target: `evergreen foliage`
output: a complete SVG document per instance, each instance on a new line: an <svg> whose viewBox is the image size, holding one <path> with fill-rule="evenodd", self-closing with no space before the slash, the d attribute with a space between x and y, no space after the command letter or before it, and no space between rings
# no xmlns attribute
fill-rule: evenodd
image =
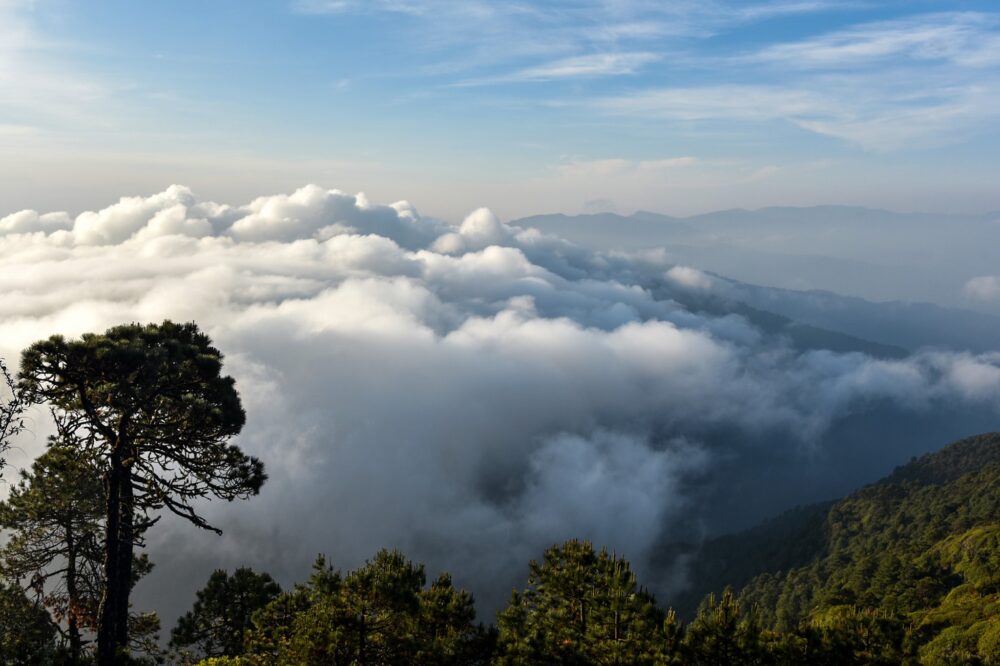
<svg viewBox="0 0 1000 666"><path fill-rule="evenodd" d="M24 407L24 403L21 394L17 389L16 384L3 359L0 357L0 475L6 464L5 454L11 443L12 438L20 432L23 427L23 422L21 415Z"/></svg>
<svg viewBox="0 0 1000 666"><path fill-rule="evenodd" d="M259 609L265 606L281 592L280 586L266 573L259 574L248 568L240 567L231 575L220 569L212 573L205 587L197 593L197 598L191 611L179 618L172 632L171 646L182 649L194 647L201 656L210 657L237 656L243 654L244 634L250 627L251 616Z"/></svg>
<svg viewBox="0 0 1000 666"><path fill-rule="evenodd" d="M319 557L308 583L280 595L253 616L253 627L247 635L245 662L251 664L328 664L332 666L352 664L486 664L492 651L492 634L476 622L472 596L453 587L450 577L444 574L427 587L423 566L412 563L397 551L383 550L359 569L342 576Z"/></svg>
<svg viewBox="0 0 1000 666"><path fill-rule="evenodd" d="M10 666L42 666L53 662L56 655L56 640L57 628L40 602L30 600L16 584L0 584L0 663Z"/></svg>
<svg viewBox="0 0 1000 666"><path fill-rule="evenodd" d="M655 664L662 650L664 639L662 633L663 613L656 606L653 597L640 587L627 561L603 550L598 553L590 543L573 540L546 550L541 563L531 561L527 589L513 594L510 604L498 617L500 656L497 663L505 665L542 664Z"/></svg>
<svg viewBox="0 0 1000 666"><path fill-rule="evenodd" d="M832 612L841 625L854 623L857 632L880 635L883 646L893 645L886 664L914 658L924 663L979 663L991 658L992 635L986 632L1000 623L1000 434L971 437L900 467L884 480L860 490L832 506L822 520L824 538L812 560L804 566L762 573L743 590L743 601L761 607L766 625L788 632L806 622L820 628L830 625Z"/></svg>
<svg viewBox="0 0 1000 666"><path fill-rule="evenodd" d="M230 500L256 495L265 479L262 463L227 442L243 428L245 416L232 378L221 374L222 356L195 324L119 325L102 334L86 334L76 341L57 336L33 344L22 353L19 392L28 403L47 403L56 415L61 432L82 444L89 455L102 463L105 492L104 585L98 624L98 659L103 665L122 660L129 633L129 596L133 581L133 550L137 540L135 512L166 509L202 528L214 529L194 511L194 500L214 496Z"/></svg>
<svg viewBox="0 0 1000 666"><path fill-rule="evenodd" d="M75 661L82 653L81 631L96 629L98 604L102 593L101 561L104 506L100 471L94 462L63 442L53 439L45 453L35 460L30 470L22 470L20 482L10 490L7 500L0 503L0 527L8 531L8 540L0 550L0 572L9 580L26 582L50 610L56 622L65 624L70 653Z"/></svg>

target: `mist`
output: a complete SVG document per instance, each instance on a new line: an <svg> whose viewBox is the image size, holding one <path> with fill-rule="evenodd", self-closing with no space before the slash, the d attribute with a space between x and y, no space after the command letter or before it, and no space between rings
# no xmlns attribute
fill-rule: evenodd
<svg viewBox="0 0 1000 666"><path fill-rule="evenodd" d="M538 215L514 222L561 236L585 246L601 250L620 249L628 251L662 248L672 262L687 264L752 284L799 291L821 290L878 301L924 302L1000 316L1000 295L995 248L1000 242L1000 213L966 214L903 213L850 206L816 206L803 208L775 207L756 210L734 209L682 218L640 211L628 216L606 213L576 216ZM925 310L913 323L934 315Z"/></svg>
<svg viewBox="0 0 1000 666"><path fill-rule="evenodd" d="M587 538L626 555L658 592L666 593L684 581L655 557L661 544L745 526L794 504L835 496L955 437L995 426L1000 412L1000 352L932 333L872 336L897 351L883 353L858 331L859 316L842 316L816 299L806 309L798 293L762 292L721 277L725 264L687 265L671 250L582 246L520 223L507 224L482 207L455 224L422 216L411 203L376 204L358 195L313 186L235 204L206 201L181 185L147 197L130 197L82 214L25 210L0 218L0 352L15 367L21 348L55 333L73 336L127 322L196 321L226 355L225 370L235 377L249 418L238 444L265 462L270 479L257 499L201 506L222 537L165 518L151 533L147 549L158 568L136 588L136 606L157 608L168 627L214 568L247 565L269 572L285 584L301 579L318 552L349 569L382 547L399 547L433 571L447 569L476 595L488 616L524 578L527 560L566 537ZM15 469L39 454L50 429L45 411L37 409L10 460ZM809 337L786 334L796 322L781 323L779 335L763 311L791 313L796 307L814 320Z"/></svg>

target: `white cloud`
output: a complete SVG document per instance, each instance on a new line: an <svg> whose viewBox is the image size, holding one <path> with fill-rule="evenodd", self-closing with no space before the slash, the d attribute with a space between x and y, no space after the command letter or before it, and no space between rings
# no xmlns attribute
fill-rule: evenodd
<svg viewBox="0 0 1000 666"><path fill-rule="evenodd" d="M905 19L865 24L803 41L771 45L748 57L750 61L769 62L790 68L830 68L853 67L894 58L918 61L949 61L957 64L978 67L1000 64L1000 38L995 33L998 23L997 15L977 13L950 13L946 14L927 14Z"/></svg>
<svg viewBox="0 0 1000 666"><path fill-rule="evenodd" d="M608 114L659 119L671 123L720 121L758 124L779 121L787 122L808 131L850 141L866 148L881 150L894 150L918 144L926 146L948 143L996 120L1000 87L991 84L969 83L942 75L925 74L918 89L898 81L913 82L912 72L902 74L885 73L821 77L783 84L717 85L688 88L656 89L598 99L591 102L594 108Z"/></svg>
<svg viewBox="0 0 1000 666"><path fill-rule="evenodd" d="M983 301L989 301L1000 300L1000 277L996 276L980 276L969 280L964 286L963 291L966 296L973 299Z"/></svg>
<svg viewBox="0 0 1000 666"><path fill-rule="evenodd" d="M530 67L501 76L467 80L459 83L460 86L482 85L509 82L542 82L563 79L615 76L634 74L643 66L658 61L663 57L658 54L647 52L624 52L622 53L596 53L564 58Z"/></svg>
<svg viewBox="0 0 1000 666"><path fill-rule="evenodd" d="M665 273L667 279L683 287L700 290L709 290L713 285L713 281L710 276L699 270L691 267L683 266L674 266Z"/></svg>
<svg viewBox="0 0 1000 666"><path fill-rule="evenodd" d="M950 400L994 406L1000 398L999 360L993 356L925 354L898 361L877 361L860 354L798 353L735 316L713 316L686 310L669 298L673 282L700 288L707 278L691 268L671 268L655 256L642 260L584 252L557 239L505 224L486 208L474 211L457 228L421 217L410 204L375 205L364 197L311 186L233 206L205 201L179 185L149 197L127 197L104 209L70 216L22 211L0 221L0 355L13 360L22 347L54 333L74 336L129 321L195 320L225 353L250 417L239 443L265 460L271 479L252 507L216 503L205 510L227 532L223 539L164 524L151 539L158 570L140 590L172 618L211 568L248 562L288 580L298 577L318 551L347 567L383 546L399 546L434 567L448 568L494 603L517 581L525 560L560 536L580 532L648 566L657 541L690 504L686 483L706 469L723 445L727 455L756 460L741 438L815 443L837 419L878 400L906 409L926 409ZM44 413L38 412L33 437L19 443L24 453L36 452L44 440Z"/></svg>

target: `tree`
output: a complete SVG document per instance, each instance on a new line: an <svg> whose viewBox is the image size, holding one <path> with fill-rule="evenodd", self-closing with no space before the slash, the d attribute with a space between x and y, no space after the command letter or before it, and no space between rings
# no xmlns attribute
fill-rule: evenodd
<svg viewBox="0 0 1000 666"><path fill-rule="evenodd" d="M253 616L253 627L246 635L246 651L242 663L276 665L318 664L343 665L410 664L462 666L476 666L488 664L493 651L494 635L475 622L475 610L471 595L454 587L449 575L443 574L425 588L424 566L413 563L397 551L382 550L371 560L345 577L327 565L324 558L318 558L309 582L277 597Z"/></svg>
<svg viewBox="0 0 1000 666"><path fill-rule="evenodd" d="M294 631L284 663L371 664L409 664L414 648L414 621L419 612L419 593L425 582L424 567L412 563L399 552L382 550L362 567L348 574L335 593L322 596L306 611L295 617Z"/></svg>
<svg viewBox="0 0 1000 666"><path fill-rule="evenodd" d="M293 625L299 614L305 612L317 603L338 593L342 582L342 574L326 563L325 557L319 556L313 564L312 573L306 584L296 586L292 591L280 593L276 598L253 614L251 621L252 626L245 635L245 644L246 652L253 655L259 663L276 663L280 655L286 651L293 634Z"/></svg>
<svg viewBox="0 0 1000 666"><path fill-rule="evenodd" d="M266 573L256 573L251 568L240 567L231 576L224 570L217 570L212 573L205 587L197 593L197 599L192 609L180 618L172 632L171 645L177 648L196 647L204 657L240 656L244 650L244 633L250 628L252 614L270 602L282 592L280 586Z"/></svg>
<svg viewBox="0 0 1000 666"><path fill-rule="evenodd" d="M732 591L727 589L718 601L714 595L708 596L686 632L684 644L686 663L699 666L714 666L720 664L752 666L765 663L767 651L762 642L762 631L754 607L745 612Z"/></svg>
<svg viewBox="0 0 1000 666"><path fill-rule="evenodd" d="M71 660L76 663L81 655L81 628L96 629L96 614L101 592L101 539L103 511L103 493L96 464L76 450L53 439L45 453L35 460L30 470L22 470L19 484L12 488L6 501L0 503L0 526L12 532L0 552L0 566L7 579L26 580L50 609L57 622L66 622Z"/></svg>
<svg viewBox="0 0 1000 666"><path fill-rule="evenodd" d="M11 439L20 432L23 426L21 415L24 405L13 378L3 360L0 358L0 476L6 463L4 456L10 444Z"/></svg>
<svg viewBox="0 0 1000 666"><path fill-rule="evenodd" d="M35 343L23 352L19 386L27 403L48 403L55 413L62 432L72 433L102 465L105 491L104 590L99 614L98 662L113 665L128 642L129 612L136 511L168 510L200 527L219 532L194 511L194 500L213 496L229 500L256 495L266 478L261 461L250 457L229 442L243 427L246 418L232 378L221 374L222 355L195 325L165 321L161 324L117 326L101 334L89 333L74 341L58 335Z"/></svg>
<svg viewBox="0 0 1000 666"><path fill-rule="evenodd" d="M653 664L659 660L666 641L663 632L663 614L658 610L652 597L640 587L627 561L603 550L597 553L589 542L572 540L545 550L542 563L531 562L527 589L513 594L511 603L499 616L499 663L511 665L532 664Z"/></svg>
<svg viewBox="0 0 1000 666"><path fill-rule="evenodd" d="M470 593L454 587L450 574L443 573L426 588L419 592L419 613L416 625L416 650L413 662L429 666L442 666L459 664L474 665L489 663L495 648L496 630L486 630L482 625L475 622L476 616L473 597Z"/></svg>
<svg viewBox="0 0 1000 666"><path fill-rule="evenodd" d="M0 583L0 663L11 666L40 666L51 663L55 650L56 627L52 622L48 613L40 603L30 600L17 585Z"/></svg>

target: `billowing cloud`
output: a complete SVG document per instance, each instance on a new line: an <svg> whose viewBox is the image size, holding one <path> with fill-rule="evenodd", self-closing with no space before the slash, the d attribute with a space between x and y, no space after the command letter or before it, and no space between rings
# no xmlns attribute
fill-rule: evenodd
<svg viewBox="0 0 1000 666"><path fill-rule="evenodd" d="M1000 356L926 352L897 361L823 351L802 352L764 334L738 314L692 312L670 294L712 291L714 280L693 268L670 266L653 253L641 258L590 252L533 230L506 225L487 209L474 210L458 227L423 217L407 202L376 206L363 197L311 186L233 206L204 201L182 186L147 197L128 197L109 207L75 216L24 211L0 219L0 355L13 360L27 344L57 332L72 336L128 321L195 320L227 355L226 369L236 377L250 417L240 444L265 460L272 480L251 504L206 506L209 518L227 531L221 539L169 521L153 534L149 545L161 567L138 591L172 619L212 567L248 563L294 581L318 551L352 567L381 546L398 546L435 568L446 568L494 604L522 574L524 563L551 542L577 534L617 549L648 571L657 544L685 514L697 516L688 489L719 460L753 460L760 450L745 441L812 447L839 419L879 403L917 412L956 402L992 408L1000 404ZM38 412L31 436L18 444L28 457L45 439L44 413Z"/></svg>

